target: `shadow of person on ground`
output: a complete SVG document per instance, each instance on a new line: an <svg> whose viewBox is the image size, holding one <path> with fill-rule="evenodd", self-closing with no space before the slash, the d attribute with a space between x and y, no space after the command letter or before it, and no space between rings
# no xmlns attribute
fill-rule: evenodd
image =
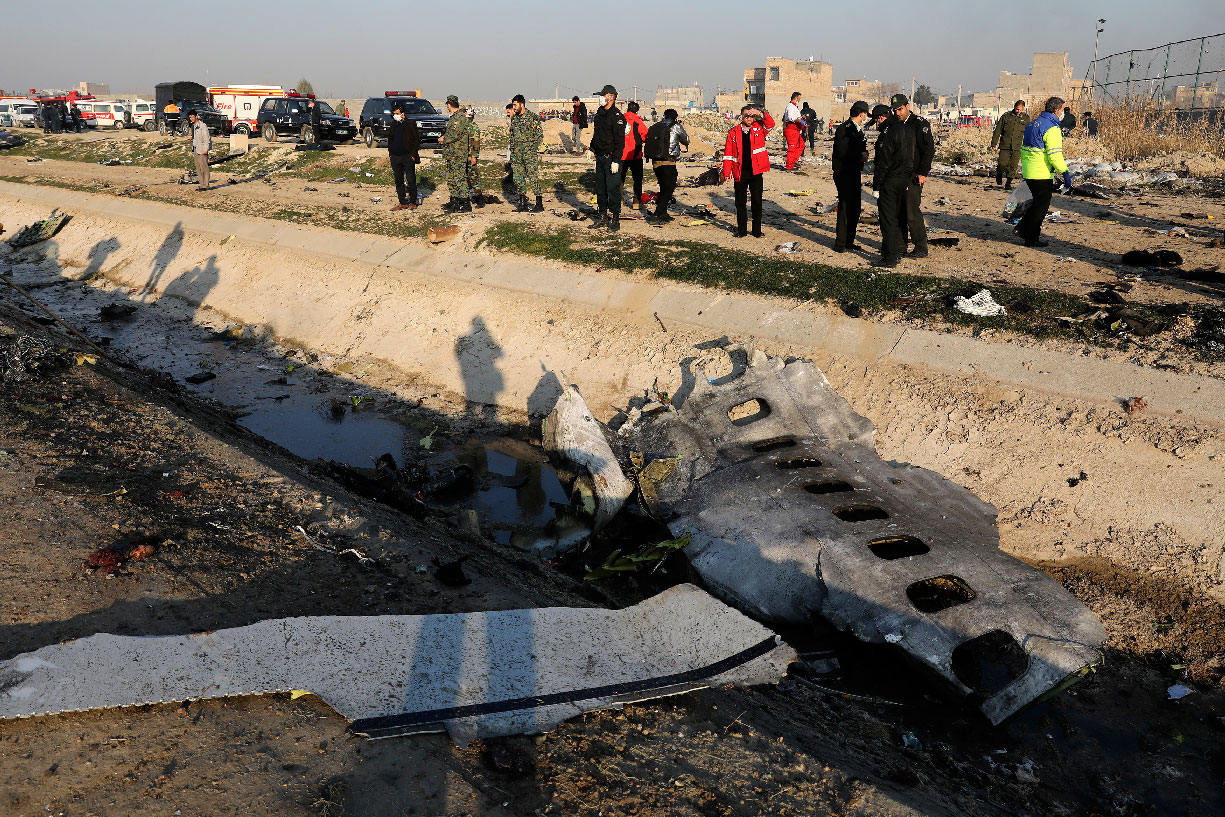
<svg viewBox="0 0 1225 817"><path fill-rule="evenodd" d="M163 291L164 295L178 298L199 309L205 299L220 280L216 254L208 258L203 266L197 266L183 273L166 285Z"/></svg>
<svg viewBox="0 0 1225 817"><path fill-rule="evenodd" d="M184 241L184 233L181 220L172 229L154 255L153 263L148 279L138 293L144 301L147 296L157 291L162 277L179 252Z"/></svg>
<svg viewBox="0 0 1225 817"><path fill-rule="evenodd" d="M457 339L455 346L455 353L464 385L467 416L473 420L485 423L496 422L496 405L498 396L504 390L504 378L497 365L497 361L505 355L502 348L493 337L483 319L478 316L473 318L469 333Z"/></svg>
<svg viewBox="0 0 1225 817"><path fill-rule="evenodd" d="M112 237L96 242L90 250L87 257L89 261L79 280L88 280L100 272L107 258L121 247L121 243L117 237Z"/></svg>

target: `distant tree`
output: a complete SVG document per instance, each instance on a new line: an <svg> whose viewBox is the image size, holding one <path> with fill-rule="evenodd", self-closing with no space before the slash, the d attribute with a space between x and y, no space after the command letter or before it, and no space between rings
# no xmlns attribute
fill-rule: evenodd
<svg viewBox="0 0 1225 817"><path fill-rule="evenodd" d="M927 84L922 84L917 87L914 96L913 102L921 106L933 104L938 101L938 97Z"/></svg>
<svg viewBox="0 0 1225 817"><path fill-rule="evenodd" d="M305 78L301 78L296 85L296 90L299 94L306 95L314 94L314 90L312 84Z"/></svg>
<svg viewBox="0 0 1225 817"><path fill-rule="evenodd" d="M894 82L892 83L882 83L880 86L879 96L881 101L887 103L893 95L901 92L901 84Z"/></svg>

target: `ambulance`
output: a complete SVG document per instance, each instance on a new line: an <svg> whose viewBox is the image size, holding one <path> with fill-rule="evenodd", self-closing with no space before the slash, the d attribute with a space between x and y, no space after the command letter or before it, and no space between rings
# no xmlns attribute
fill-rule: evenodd
<svg viewBox="0 0 1225 817"><path fill-rule="evenodd" d="M5 96L0 98L0 127L14 127L20 125L28 127L34 127L33 113L37 110L38 104L35 100L25 97Z"/></svg>
<svg viewBox="0 0 1225 817"><path fill-rule="evenodd" d="M118 130L127 127L128 111L124 103L95 100L85 101L81 100L76 103L84 115L92 113L96 123L95 127ZM84 117L88 120L88 116Z"/></svg>
<svg viewBox="0 0 1225 817"><path fill-rule="evenodd" d="M230 132L252 134L258 131L257 118L262 101L268 98L284 98L288 93L279 86L234 85L221 87L211 87L207 89L210 103L230 120Z"/></svg>

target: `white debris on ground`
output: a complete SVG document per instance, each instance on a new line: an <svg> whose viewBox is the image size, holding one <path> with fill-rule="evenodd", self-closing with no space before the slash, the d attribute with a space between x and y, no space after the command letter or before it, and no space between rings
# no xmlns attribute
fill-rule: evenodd
<svg viewBox="0 0 1225 817"><path fill-rule="evenodd" d="M961 312L981 317L990 317L1006 315L1005 307L994 300L989 289L983 289L970 298L958 296L954 297L953 302L954 308Z"/></svg>

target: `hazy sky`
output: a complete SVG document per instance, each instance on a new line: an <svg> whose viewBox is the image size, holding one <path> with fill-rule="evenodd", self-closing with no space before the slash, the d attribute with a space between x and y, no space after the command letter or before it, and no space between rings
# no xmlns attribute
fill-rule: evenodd
<svg viewBox="0 0 1225 817"><path fill-rule="evenodd" d="M1225 31L1222 0L1137 0L973 2L886 0L859 2L625 0L603 7L579 0L515 3L498 0L443 0L426 4L387 0L324 2L310 0L212 0L198 4L175 0L58 0L54 5L18 0L0 10L0 89L70 87L83 80L109 83L114 92L148 90L157 82L188 79L207 84L294 84L305 75L322 96L355 99L394 88L421 88L433 99L455 92L466 99L498 100L520 91L530 97L551 96L557 82L563 95L588 94L610 81L627 97L635 84L649 98L658 84L741 87L743 67L762 65L767 56L814 57L833 62L835 81L857 76L909 84L911 75L938 90L993 90L1000 70L1028 73L1033 51L1069 51L1075 77L1083 76L1093 52L1094 20L1107 17L1101 54ZM68 26L62 37L43 37L50 10ZM597 17L596 9L615 9L615 17ZM846 9L858 9L858 19L846 20Z"/></svg>

